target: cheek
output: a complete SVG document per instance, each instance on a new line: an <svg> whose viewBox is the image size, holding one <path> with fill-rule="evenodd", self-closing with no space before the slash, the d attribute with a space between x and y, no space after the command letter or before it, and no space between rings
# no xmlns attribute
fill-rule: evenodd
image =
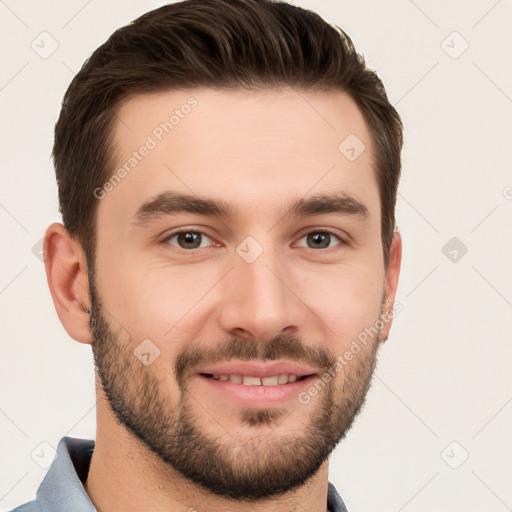
<svg viewBox="0 0 512 512"><path fill-rule="evenodd" d="M223 274L212 267L190 266L173 267L160 261L148 262L147 258L123 258L119 257L115 265L104 265L98 273L98 287L103 300L105 310L127 330L132 338L142 340L148 338L156 343L162 351L171 352L179 351L186 340L197 335L196 331L203 324L198 318L208 301L201 301Z"/></svg>
<svg viewBox="0 0 512 512"><path fill-rule="evenodd" d="M383 292L383 272L379 272L377 267L371 272L367 266L345 265L336 269L329 269L315 273L313 277L308 277L303 290L304 297L307 304L321 320L325 331L326 339L335 339L336 346L335 351L339 352L362 332L374 325L379 316Z"/></svg>

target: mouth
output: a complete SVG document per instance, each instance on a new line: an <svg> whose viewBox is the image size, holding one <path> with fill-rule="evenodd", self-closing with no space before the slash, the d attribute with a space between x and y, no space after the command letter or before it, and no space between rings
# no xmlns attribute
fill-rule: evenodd
<svg viewBox="0 0 512 512"><path fill-rule="evenodd" d="M257 409L282 407L297 400L299 393L311 385L320 373L318 369L294 363L282 361L262 362L254 362L238 361L202 368L195 374L194 381L198 387L198 396L215 398L215 403L223 402L247 409Z"/></svg>
<svg viewBox="0 0 512 512"><path fill-rule="evenodd" d="M308 375L282 374L264 377L260 377L251 375L231 374L207 374L201 373L202 377L210 378L214 380L225 382L231 382L247 386L274 386L287 384L303 380L314 375L315 374Z"/></svg>

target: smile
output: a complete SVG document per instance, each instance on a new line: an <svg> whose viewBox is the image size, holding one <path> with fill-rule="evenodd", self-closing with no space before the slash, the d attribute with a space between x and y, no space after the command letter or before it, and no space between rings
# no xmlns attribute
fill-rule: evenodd
<svg viewBox="0 0 512 512"><path fill-rule="evenodd" d="M273 386L291 383L307 378L307 375L299 376L292 374L283 374L261 377L247 375L233 374L229 375L225 374L202 374L206 377L225 382L231 382L248 386Z"/></svg>

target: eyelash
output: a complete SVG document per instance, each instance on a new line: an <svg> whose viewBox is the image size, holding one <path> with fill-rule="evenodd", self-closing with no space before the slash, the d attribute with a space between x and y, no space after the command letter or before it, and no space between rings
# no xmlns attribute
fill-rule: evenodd
<svg viewBox="0 0 512 512"><path fill-rule="evenodd" d="M309 231L301 235L299 240L311 234L318 233L327 233L333 236L339 240L339 244L335 244L337 246L320 249L316 249L305 247L314 251L329 251L334 249L339 246L349 245L347 241L341 238L337 233L330 229L326 228L322 228ZM214 240L206 232L200 229L180 229L182 230L175 231L170 234L162 240L161 244L168 244L171 239L178 235L182 233L197 233L202 235L212 240ZM175 245L176 248L186 252L194 252L202 248L185 249Z"/></svg>

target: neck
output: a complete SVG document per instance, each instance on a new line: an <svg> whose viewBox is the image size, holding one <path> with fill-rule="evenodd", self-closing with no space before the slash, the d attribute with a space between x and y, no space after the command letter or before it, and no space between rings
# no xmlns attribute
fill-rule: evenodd
<svg viewBox="0 0 512 512"><path fill-rule="evenodd" d="M305 510L312 512L325 512L327 500L328 466L326 461L318 471L304 486L274 498L253 502L236 501L215 495L190 481L160 459L121 425L117 422L107 400L103 397L97 403L97 435L88 475L84 488L97 510L104 512L137 512L141 510L150 510L154 512L204 512L224 512L232 510L239 512L297 512Z"/></svg>

